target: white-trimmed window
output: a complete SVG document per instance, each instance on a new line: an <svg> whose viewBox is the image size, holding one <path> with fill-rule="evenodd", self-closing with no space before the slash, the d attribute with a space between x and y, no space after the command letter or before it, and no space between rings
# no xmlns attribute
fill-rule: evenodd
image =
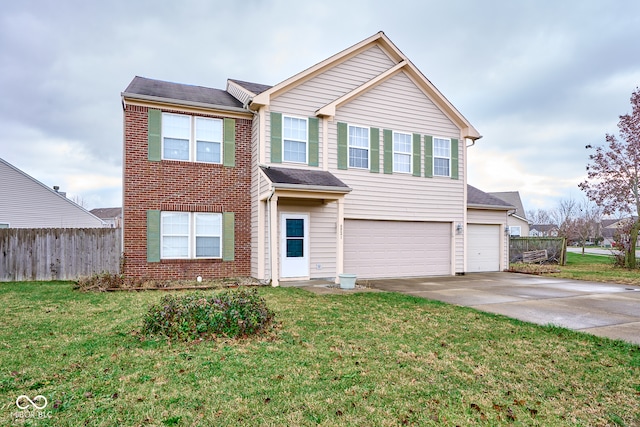
<svg viewBox="0 0 640 427"><path fill-rule="evenodd" d="M393 172L412 173L412 138L411 134L393 132Z"/></svg>
<svg viewBox="0 0 640 427"><path fill-rule="evenodd" d="M305 119L283 116L283 160L287 162L303 163L307 163L307 153L308 131L307 119Z"/></svg>
<svg viewBox="0 0 640 427"><path fill-rule="evenodd" d="M170 113L162 113L162 158L168 160L177 160L216 163L222 163L223 120Z"/></svg>
<svg viewBox="0 0 640 427"><path fill-rule="evenodd" d="M369 128L348 125L348 164L350 168L354 168L369 169L369 155L370 151L369 138Z"/></svg>
<svg viewBox="0 0 640 427"><path fill-rule="evenodd" d="M222 258L222 214L216 213L165 212L161 212L161 258L170 259L213 258Z"/></svg>
<svg viewBox="0 0 640 427"><path fill-rule="evenodd" d="M510 226L509 228L509 232L511 236L521 236L521 226Z"/></svg>
<svg viewBox="0 0 640 427"><path fill-rule="evenodd" d="M434 175L447 177L451 176L451 170L450 166L451 160L451 140L442 138L433 138L433 167Z"/></svg>

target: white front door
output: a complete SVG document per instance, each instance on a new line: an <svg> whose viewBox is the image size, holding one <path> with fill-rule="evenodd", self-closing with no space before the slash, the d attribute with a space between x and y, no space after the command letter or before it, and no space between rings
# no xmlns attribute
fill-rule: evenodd
<svg viewBox="0 0 640 427"><path fill-rule="evenodd" d="M309 257L308 226L309 216L306 214L281 214L281 269L280 278L305 277L309 277Z"/></svg>

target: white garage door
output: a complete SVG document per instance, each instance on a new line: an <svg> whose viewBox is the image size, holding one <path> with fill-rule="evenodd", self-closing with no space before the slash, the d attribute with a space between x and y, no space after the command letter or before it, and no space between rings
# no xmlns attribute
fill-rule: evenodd
<svg viewBox="0 0 640 427"><path fill-rule="evenodd" d="M451 275L451 223L384 221L360 220L345 220L344 230L344 273L355 273L360 278L407 277Z"/></svg>
<svg viewBox="0 0 640 427"><path fill-rule="evenodd" d="M469 224L467 235L468 242L467 247L467 272L491 272L500 270L500 225Z"/></svg>

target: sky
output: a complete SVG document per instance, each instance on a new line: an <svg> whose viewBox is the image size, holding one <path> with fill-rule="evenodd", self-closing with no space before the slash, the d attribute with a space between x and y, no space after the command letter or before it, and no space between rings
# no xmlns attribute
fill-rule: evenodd
<svg viewBox="0 0 640 427"><path fill-rule="evenodd" d="M109 0L4 0L0 9L0 157L52 188L54 184L88 209L122 205L122 92L135 76L224 89L228 78L273 85L382 30L484 137L468 150L468 183L486 192L519 190L525 210L554 209L560 200L584 198L577 184L586 178L587 145L605 145L605 134L617 134L618 116L631 112L630 95L640 84L640 3L636 0L557 0L397 0L393 1L333 0L314 2L295 0Z"/></svg>

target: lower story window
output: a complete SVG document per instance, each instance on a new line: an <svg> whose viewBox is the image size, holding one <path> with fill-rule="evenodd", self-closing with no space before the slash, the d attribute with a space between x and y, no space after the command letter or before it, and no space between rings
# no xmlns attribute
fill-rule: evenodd
<svg viewBox="0 0 640 427"><path fill-rule="evenodd" d="M162 258L173 259L208 258L220 258L222 251L222 214L218 213L161 212L161 238Z"/></svg>

